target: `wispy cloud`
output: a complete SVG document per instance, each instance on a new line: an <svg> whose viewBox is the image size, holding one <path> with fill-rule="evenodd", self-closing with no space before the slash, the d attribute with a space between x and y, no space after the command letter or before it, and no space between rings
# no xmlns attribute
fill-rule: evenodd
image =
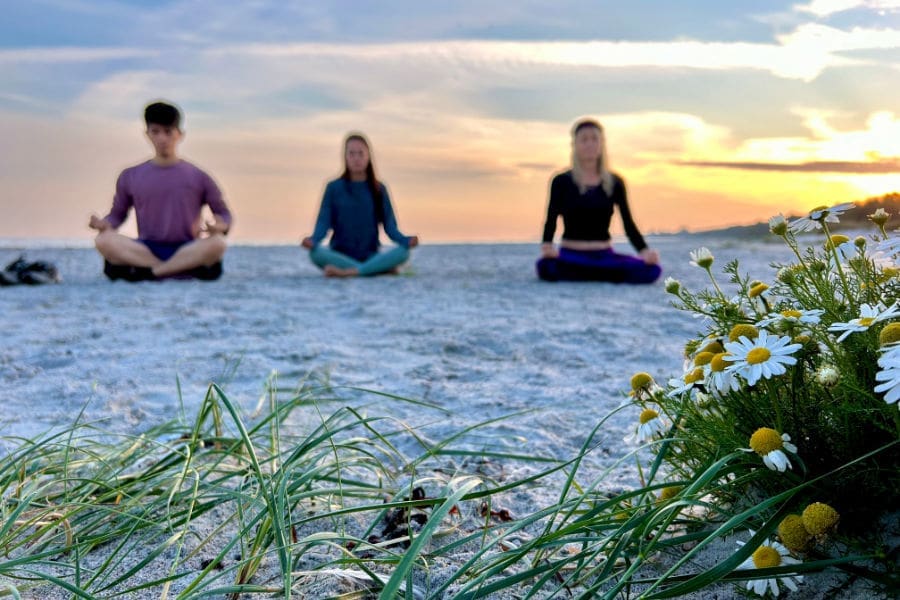
<svg viewBox="0 0 900 600"><path fill-rule="evenodd" d="M0 49L0 64L37 63L70 63L104 61L155 57L160 55L159 51L150 49L117 47L110 48L70 47L17 48L11 49Z"/></svg>
<svg viewBox="0 0 900 600"><path fill-rule="evenodd" d="M808 36L786 36L781 44L685 41L648 42L591 41L575 42L508 41L478 40L432 41L419 43L337 44L252 44L218 48L206 52L211 56L232 56L278 58L349 58L365 61L447 59L477 65L492 64L514 69L517 65L623 68L686 68L716 70L739 69L765 70L779 77L812 80L828 67L858 64L853 60L833 54L834 50L900 47L900 32L887 32L873 41L866 30L855 31L851 37L845 36L840 41L831 41L831 37L842 32L826 28L813 32L818 44L812 44Z"/></svg>
<svg viewBox="0 0 900 600"><path fill-rule="evenodd" d="M719 168L758 171L789 172L875 174L900 173L900 158L890 158L871 161L812 161L800 163L756 162L730 161L674 161L676 165L709 168Z"/></svg>
<svg viewBox="0 0 900 600"><path fill-rule="evenodd" d="M803 12L811 13L819 17L824 17L854 9L863 8L879 11L897 10L900 9L900 1L896 0L813 0L807 4L795 5L795 10Z"/></svg>

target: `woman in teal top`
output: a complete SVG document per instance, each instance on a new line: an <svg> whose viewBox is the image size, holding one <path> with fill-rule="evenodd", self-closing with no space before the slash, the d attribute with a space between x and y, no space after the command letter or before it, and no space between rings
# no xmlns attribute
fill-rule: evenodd
<svg viewBox="0 0 900 600"><path fill-rule="evenodd" d="M375 176L369 144L363 135L353 132L344 141L344 170L341 176L327 184L313 234L303 239L301 245L310 250L310 259L324 271L325 276L340 277L369 276L396 271L410 256L409 250L417 246L419 241L417 236L406 236L399 231L386 187ZM386 235L398 245L384 252L379 251L379 223ZM330 229L333 233L327 248L322 243Z"/></svg>

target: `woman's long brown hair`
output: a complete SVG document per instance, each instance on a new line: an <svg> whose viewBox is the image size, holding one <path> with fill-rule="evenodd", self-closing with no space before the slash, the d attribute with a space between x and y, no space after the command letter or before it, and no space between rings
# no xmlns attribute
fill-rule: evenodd
<svg viewBox="0 0 900 600"><path fill-rule="evenodd" d="M381 184L376 177L373 164L371 147L368 141L364 135L360 133L349 133L345 139L343 144L344 152L344 170L340 177L349 185L351 180L351 176L348 164L346 158L347 147L350 142L355 140L361 142L366 148L369 154L369 158L366 168L366 182L373 200L376 219L376 224L384 222L384 211L383 200L381 190Z"/></svg>

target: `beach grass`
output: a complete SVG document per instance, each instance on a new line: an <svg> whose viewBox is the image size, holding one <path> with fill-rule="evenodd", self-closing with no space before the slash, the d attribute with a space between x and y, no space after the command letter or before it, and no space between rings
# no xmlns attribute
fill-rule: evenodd
<svg viewBox="0 0 900 600"><path fill-rule="evenodd" d="M0 469L0 546L3 550L0 594L14 597L131 598L359 597L416 598L678 597L724 581L779 575L785 568L734 571L760 540L771 533L805 483L755 504L721 505L709 494L738 472L739 452L723 456L690 481L660 480L665 447L644 470L644 486L612 495L604 486L605 477L624 462L638 460L647 448L637 447L588 481L581 462L598 446L604 423L598 423L577 455L566 462L499 451L478 452L453 445L477 425L438 442L427 442L414 431L389 419L368 417L347 406L334 409L332 390L312 385L285 399L273 382L256 415L243 415L218 385L211 386L193 422L177 419L134 436L110 435L101 424L78 421L71 427L33 440L19 439ZM527 513L511 515L502 508L508 495L547 485L558 487L556 499ZM530 473L500 482L459 467L458 458L526 464ZM698 559L707 546L749 526L758 528L747 544L716 565ZM807 573L886 558L874 552L804 562L790 572ZM300 435L284 425L299 407L317 416ZM417 457L407 458L395 444L401 436L413 437L423 450ZM857 566L854 573L890 585L890 576ZM661 502L659 492L674 485L679 492Z"/></svg>

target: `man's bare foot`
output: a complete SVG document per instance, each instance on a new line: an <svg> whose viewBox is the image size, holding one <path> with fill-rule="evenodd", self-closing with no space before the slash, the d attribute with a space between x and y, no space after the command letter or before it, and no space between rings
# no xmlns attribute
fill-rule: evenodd
<svg viewBox="0 0 900 600"><path fill-rule="evenodd" d="M325 277L331 277L344 278L358 276L358 270L354 268L342 268L332 265L326 265L323 270Z"/></svg>

